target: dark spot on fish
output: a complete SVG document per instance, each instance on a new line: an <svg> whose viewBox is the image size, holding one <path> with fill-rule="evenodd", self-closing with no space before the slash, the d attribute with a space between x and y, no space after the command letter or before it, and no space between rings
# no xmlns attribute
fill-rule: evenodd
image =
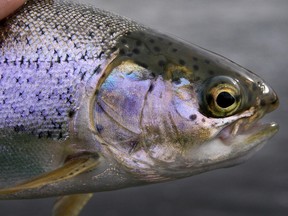
<svg viewBox="0 0 288 216"><path fill-rule="evenodd" d="M81 81L83 81L85 77L86 73L87 72L85 72L81 74Z"/></svg>
<svg viewBox="0 0 288 216"><path fill-rule="evenodd" d="M52 138L52 132L51 131L47 131L47 138Z"/></svg>
<svg viewBox="0 0 288 216"><path fill-rule="evenodd" d="M159 60L158 63L159 66L162 67L165 65L165 61L161 60Z"/></svg>
<svg viewBox="0 0 288 216"><path fill-rule="evenodd" d="M43 28L40 28L39 31L40 34L43 35L45 34L45 32Z"/></svg>
<svg viewBox="0 0 288 216"><path fill-rule="evenodd" d="M169 47L170 46L174 44L171 42L168 43Z"/></svg>
<svg viewBox="0 0 288 216"><path fill-rule="evenodd" d="M207 64L210 64L210 61L206 59L203 61Z"/></svg>
<svg viewBox="0 0 288 216"><path fill-rule="evenodd" d="M160 52L161 50L159 47L155 46L154 49L156 52Z"/></svg>
<svg viewBox="0 0 288 216"><path fill-rule="evenodd" d="M89 37L93 39L95 37L95 33L93 31L89 31L88 34Z"/></svg>
<svg viewBox="0 0 288 216"><path fill-rule="evenodd" d="M54 42L58 43L59 42L57 37L53 36L53 38ZM27 40L28 40L28 39L27 38Z"/></svg>
<svg viewBox="0 0 288 216"><path fill-rule="evenodd" d="M179 50L175 48L174 49L173 47L172 52L177 52Z"/></svg>
<svg viewBox="0 0 288 216"><path fill-rule="evenodd" d="M20 65L23 65L24 61L24 56L22 56L20 61Z"/></svg>
<svg viewBox="0 0 288 216"><path fill-rule="evenodd" d="M196 78L195 76L195 79L193 80L198 81L201 79L198 75Z"/></svg>
<svg viewBox="0 0 288 216"><path fill-rule="evenodd" d="M151 43L155 43L155 40L154 39L150 39L149 42Z"/></svg>
<svg viewBox="0 0 288 216"><path fill-rule="evenodd" d="M202 120L203 123L206 122L206 121L203 117Z"/></svg>
<svg viewBox="0 0 288 216"><path fill-rule="evenodd" d="M104 55L104 52L102 51L101 51L98 56L99 59L100 57L101 59L102 55Z"/></svg>
<svg viewBox="0 0 288 216"><path fill-rule="evenodd" d="M67 53L64 61L65 62L69 63L67 62L69 62L69 57L70 57Z"/></svg>
<svg viewBox="0 0 288 216"><path fill-rule="evenodd" d="M61 131L58 136L58 139L62 139L63 137L63 133Z"/></svg>
<svg viewBox="0 0 288 216"><path fill-rule="evenodd" d="M198 58L197 57L193 57L194 62L195 61L198 61Z"/></svg>
<svg viewBox="0 0 288 216"><path fill-rule="evenodd" d="M96 128L99 134L100 133L103 131L104 127L102 125L98 124L96 124Z"/></svg>
<svg viewBox="0 0 288 216"><path fill-rule="evenodd" d="M158 37L159 40L162 41L164 40L162 37Z"/></svg>
<svg viewBox="0 0 288 216"><path fill-rule="evenodd" d="M26 37L26 45L30 46L31 45L31 41ZM56 41L57 43L59 42L57 41Z"/></svg>
<svg viewBox="0 0 288 216"><path fill-rule="evenodd" d="M189 118L192 122L193 121L197 119L197 115L195 114L193 114L189 116Z"/></svg>
<svg viewBox="0 0 288 216"><path fill-rule="evenodd" d="M94 74L99 74L101 70L101 65L99 65L94 69L93 73L94 71Z"/></svg>
<svg viewBox="0 0 288 216"><path fill-rule="evenodd" d="M69 110L68 115L69 118L72 118L75 114L76 113L75 110Z"/></svg>
<svg viewBox="0 0 288 216"><path fill-rule="evenodd" d="M183 60L181 58L179 61L179 64L184 65L187 63Z"/></svg>
<svg viewBox="0 0 288 216"><path fill-rule="evenodd" d="M132 53L139 54L140 52L140 50L136 48L135 47L132 51L134 52Z"/></svg>
<svg viewBox="0 0 288 216"><path fill-rule="evenodd" d="M44 137L44 133L43 132L39 132L38 135L39 140L40 139Z"/></svg>
<svg viewBox="0 0 288 216"><path fill-rule="evenodd" d="M34 107L32 106L30 106L29 110L29 114L33 114L35 111Z"/></svg>
<svg viewBox="0 0 288 216"><path fill-rule="evenodd" d="M152 82L151 85L149 87L148 92L152 92L154 88L154 84Z"/></svg>
<svg viewBox="0 0 288 216"><path fill-rule="evenodd" d="M14 130L16 133L25 131L25 129L24 125L16 125L14 128Z"/></svg>
<svg viewBox="0 0 288 216"><path fill-rule="evenodd" d="M131 32L129 31L125 33L127 34L125 35L131 35Z"/></svg>
<svg viewBox="0 0 288 216"><path fill-rule="evenodd" d="M122 38L121 43L126 44L127 44L127 40L125 39L123 39Z"/></svg>
<svg viewBox="0 0 288 216"><path fill-rule="evenodd" d="M100 105L96 104L96 112L99 113L103 113L104 111L102 107Z"/></svg>
<svg viewBox="0 0 288 216"><path fill-rule="evenodd" d="M173 77L172 82L177 85L181 84L181 81L179 77Z"/></svg>
<svg viewBox="0 0 288 216"><path fill-rule="evenodd" d="M193 69L196 71L200 70L199 69L199 66L197 65L193 65Z"/></svg>
<svg viewBox="0 0 288 216"><path fill-rule="evenodd" d="M119 54L121 55L125 55L125 50L124 49L120 49Z"/></svg>
<svg viewBox="0 0 288 216"><path fill-rule="evenodd" d="M210 70L207 72L211 75L214 75L216 73L214 71Z"/></svg>
<svg viewBox="0 0 288 216"><path fill-rule="evenodd" d="M62 116L62 114L60 110L58 109L56 109L57 114L58 116Z"/></svg>
<svg viewBox="0 0 288 216"><path fill-rule="evenodd" d="M117 50L117 46L116 48L115 46L111 48L111 51L114 52Z"/></svg>
<svg viewBox="0 0 288 216"><path fill-rule="evenodd" d="M147 70L148 66L148 65L144 63L139 61L136 61L134 62L142 67L146 68Z"/></svg>
<svg viewBox="0 0 288 216"><path fill-rule="evenodd" d="M139 143L138 141L131 141L130 144L131 147L129 151L129 154L136 148Z"/></svg>
<svg viewBox="0 0 288 216"><path fill-rule="evenodd" d="M265 106L266 104L265 100L261 100L260 104L261 106Z"/></svg>
<svg viewBox="0 0 288 216"><path fill-rule="evenodd" d="M57 56L57 60L56 61L57 63L61 63L61 59L60 56Z"/></svg>

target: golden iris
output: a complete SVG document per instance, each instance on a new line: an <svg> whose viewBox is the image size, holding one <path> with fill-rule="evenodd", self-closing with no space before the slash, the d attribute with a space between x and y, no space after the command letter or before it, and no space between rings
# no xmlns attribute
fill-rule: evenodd
<svg viewBox="0 0 288 216"><path fill-rule="evenodd" d="M233 85L229 83L221 83L211 88L208 91L206 95L206 100L208 105L208 109L213 116L218 117L223 117L231 115L235 113L240 105L240 101L241 102L239 89Z"/></svg>

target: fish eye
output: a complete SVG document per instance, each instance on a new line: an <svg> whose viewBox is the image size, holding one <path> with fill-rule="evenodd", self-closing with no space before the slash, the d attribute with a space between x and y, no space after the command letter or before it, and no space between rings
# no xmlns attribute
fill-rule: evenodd
<svg viewBox="0 0 288 216"><path fill-rule="evenodd" d="M227 108L233 105L235 102L236 101L233 95L232 95L228 92L224 91L222 92L221 92L217 95L216 102L219 107L223 108Z"/></svg>
<svg viewBox="0 0 288 216"><path fill-rule="evenodd" d="M228 116L232 115L236 113L241 103L241 99L240 95L241 95L240 89L237 81L232 79L228 77L221 76L219 77L210 79L210 80L204 83L204 86L207 85L203 93L204 99L203 97L204 102L201 107L208 112L211 117L219 118Z"/></svg>

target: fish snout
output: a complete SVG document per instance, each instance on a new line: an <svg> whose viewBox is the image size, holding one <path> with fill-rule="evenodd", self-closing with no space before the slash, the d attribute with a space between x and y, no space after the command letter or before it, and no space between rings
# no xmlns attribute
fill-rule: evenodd
<svg viewBox="0 0 288 216"><path fill-rule="evenodd" d="M278 108L279 104L279 99L277 95L273 89L269 86L264 83L262 83L261 86L262 93L262 97L260 99L260 105L266 112L267 113L271 112Z"/></svg>

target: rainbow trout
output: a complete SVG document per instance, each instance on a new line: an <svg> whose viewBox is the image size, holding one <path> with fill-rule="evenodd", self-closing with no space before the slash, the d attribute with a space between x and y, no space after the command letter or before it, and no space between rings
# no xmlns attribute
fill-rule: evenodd
<svg viewBox="0 0 288 216"><path fill-rule="evenodd" d="M260 118L278 106L278 98L272 89L260 78L248 70L221 56L197 46L165 35L127 19L101 10L78 4L55 0L31 0L12 16L0 22L0 199L14 199L59 196L53 214L57 216L77 215L88 200L93 192L110 190L182 178L214 169L238 164L262 146L264 142L277 132L278 126L274 123L265 124L257 123Z"/></svg>

